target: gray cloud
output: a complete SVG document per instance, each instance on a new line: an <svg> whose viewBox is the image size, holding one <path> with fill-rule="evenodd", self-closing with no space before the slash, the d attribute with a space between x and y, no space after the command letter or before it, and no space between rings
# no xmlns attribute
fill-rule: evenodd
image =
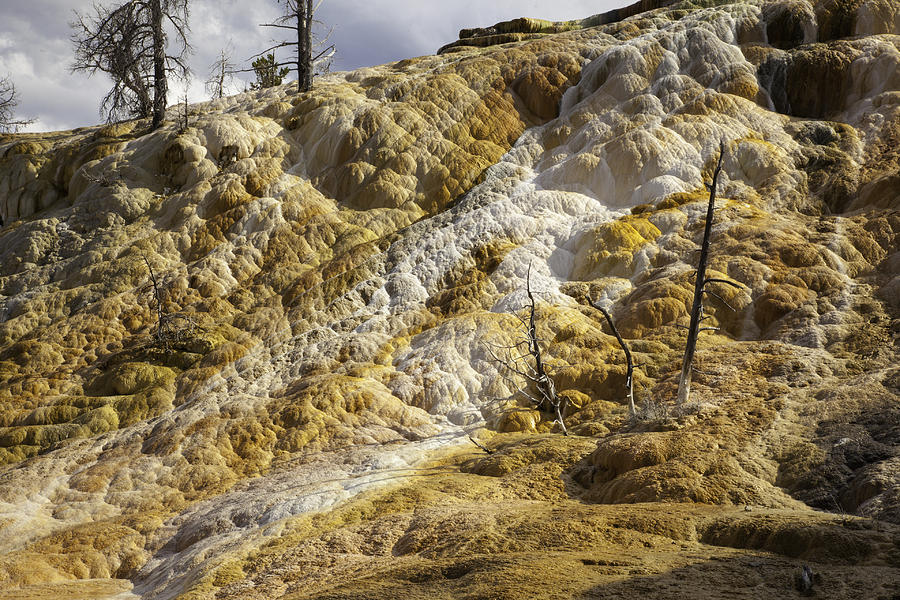
<svg viewBox="0 0 900 600"><path fill-rule="evenodd" d="M524 16L563 20L586 17L628 3L614 0L497 0L490 2L475 0L324 0L317 17L328 28L334 28L330 41L338 47L333 69L347 70L433 53L442 45L456 39L459 28L491 25L499 21ZM19 93L18 117L37 119L29 130L65 129L95 124L101 120L98 110L100 101L111 85L102 74L89 78L82 73L71 73L72 50L70 22L74 17L74 10L89 11L93 0L0 0L0 76L9 74ZM194 75L187 86L190 101L204 100L203 83L220 50L231 43L234 62L241 68L249 68L248 58L269 46L274 30L257 27L279 16L279 6L275 1L195 0L191 3L191 43L194 50L189 62ZM185 83L173 83L173 98L184 94ZM237 80L232 91L243 90L244 83ZM243 80L252 81L251 74L242 74Z"/></svg>

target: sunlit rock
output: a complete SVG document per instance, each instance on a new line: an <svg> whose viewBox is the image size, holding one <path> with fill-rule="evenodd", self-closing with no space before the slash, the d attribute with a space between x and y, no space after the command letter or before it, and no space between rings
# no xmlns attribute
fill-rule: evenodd
<svg viewBox="0 0 900 600"><path fill-rule="evenodd" d="M475 593L488 580L502 597L615 595L639 563L702 587L691 548L732 562L753 551L853 566L849 588L895 593L900 498L897 491L898 387L900 44L897 7L885 0L647 2L567 24L525 18L462 34L443 54L321 77L306 95L284 85L196 105L185 131L171 120L153 133L142 120L75 131L0 136L0 533L0 587L33 597L212 598L383 597L414 584L416 594ZM708 275L740 284L711 283L691 405L673 404L711 179L720 144L724 144ZM562 437L556 415L536 410L526 378L495 360L503 351L522 350L530 304L527 285L536 299L535 326L570 435ZM593 302L608 306L634 357L637 416L627 415L625 357ZM756 583L774 597L788 574ZM833 517L811 509L875 518Z"/></svg>

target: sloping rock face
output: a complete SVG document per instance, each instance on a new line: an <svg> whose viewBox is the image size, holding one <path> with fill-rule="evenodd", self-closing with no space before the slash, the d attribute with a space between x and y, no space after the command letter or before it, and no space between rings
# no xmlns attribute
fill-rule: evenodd
<svg viewBox="0 0 900 600"><path fill-rule="evenodd" d="M0 468L0 597L19 598L484 598L697 596L774 597L790 594L801 561L813 566L819 593L835 599L900 595L900 351L900 7L890 0L680 2L604 25L604 18L550 27L519 19L499 29L532 37L457 44L450 53L324 77L309 95L278 87L193 107L183 131L175 120L151 134L140 121L60 133L0 137ZM712 170L722 142L725 148L713 233L712 274L742 283L746 291L724 286L706 302L711 327L698 348L693 402L675 407L675 388ZM527 277L538 299L537 325L571 435L562 437L552 416L534 410L490 350L519 340ZM626 414L623 356L591 300L605 303L636 356L638 416Z"/></svg>

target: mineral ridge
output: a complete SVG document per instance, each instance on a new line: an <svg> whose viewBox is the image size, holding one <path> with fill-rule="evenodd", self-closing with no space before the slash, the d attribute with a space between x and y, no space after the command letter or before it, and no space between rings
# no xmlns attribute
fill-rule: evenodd
<svg viewBox="0 0 900 600"><path fill-rule="evenodd" d="M463 33L437 55L322 77L306 95L286 85L192 106L186 130L173 109L161 130L136 121L62 132L0 136L0 427L0 598L260 598L791 598L803 564L811 566L814 593L827 598L898 598L900 592L900 6L894 0L688 0L640 3L630 11L561 24L525 18ZM720 142L726 145L712 238L711 272L746 288L719 287L706 304L716 330L700 338L692 403L676 407L674 399L710 180ZM527 401L488 350L517 340L529 269L541 341L564 405L569 436ZM622 353L592 301L607 305L636 357L637 416L627 415Z"/></svg>

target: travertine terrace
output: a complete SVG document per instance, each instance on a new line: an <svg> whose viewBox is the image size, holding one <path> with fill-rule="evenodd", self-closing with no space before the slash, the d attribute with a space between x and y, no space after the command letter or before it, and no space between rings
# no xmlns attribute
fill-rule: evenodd
<svg viewBox="0 0 900 600"><path fill-rule="evenodd" d="M464 33L439 54L323 77L303 96L287 85L193 106L186 131L175 117L154 133L143 120L64 132L0 136L0 477L0 598L400 598L791 598L801 564L811 565L819 598L900 598L900 6L894 0L687 0L648 10L557 24L527 18ZM515 392L486 348L515 338L529 265L546 355L565 403L569 436ZM713 232L712 274L742 283L747 292L723 286L707 303L717 330L700 339L692 403L675 407L675 389L711 172L722 141L726 149ZM591 300L607 304L636 356L637 419L626 414L623 356ZM159 279L167 328L161 339L148 264Z"/></svg>

